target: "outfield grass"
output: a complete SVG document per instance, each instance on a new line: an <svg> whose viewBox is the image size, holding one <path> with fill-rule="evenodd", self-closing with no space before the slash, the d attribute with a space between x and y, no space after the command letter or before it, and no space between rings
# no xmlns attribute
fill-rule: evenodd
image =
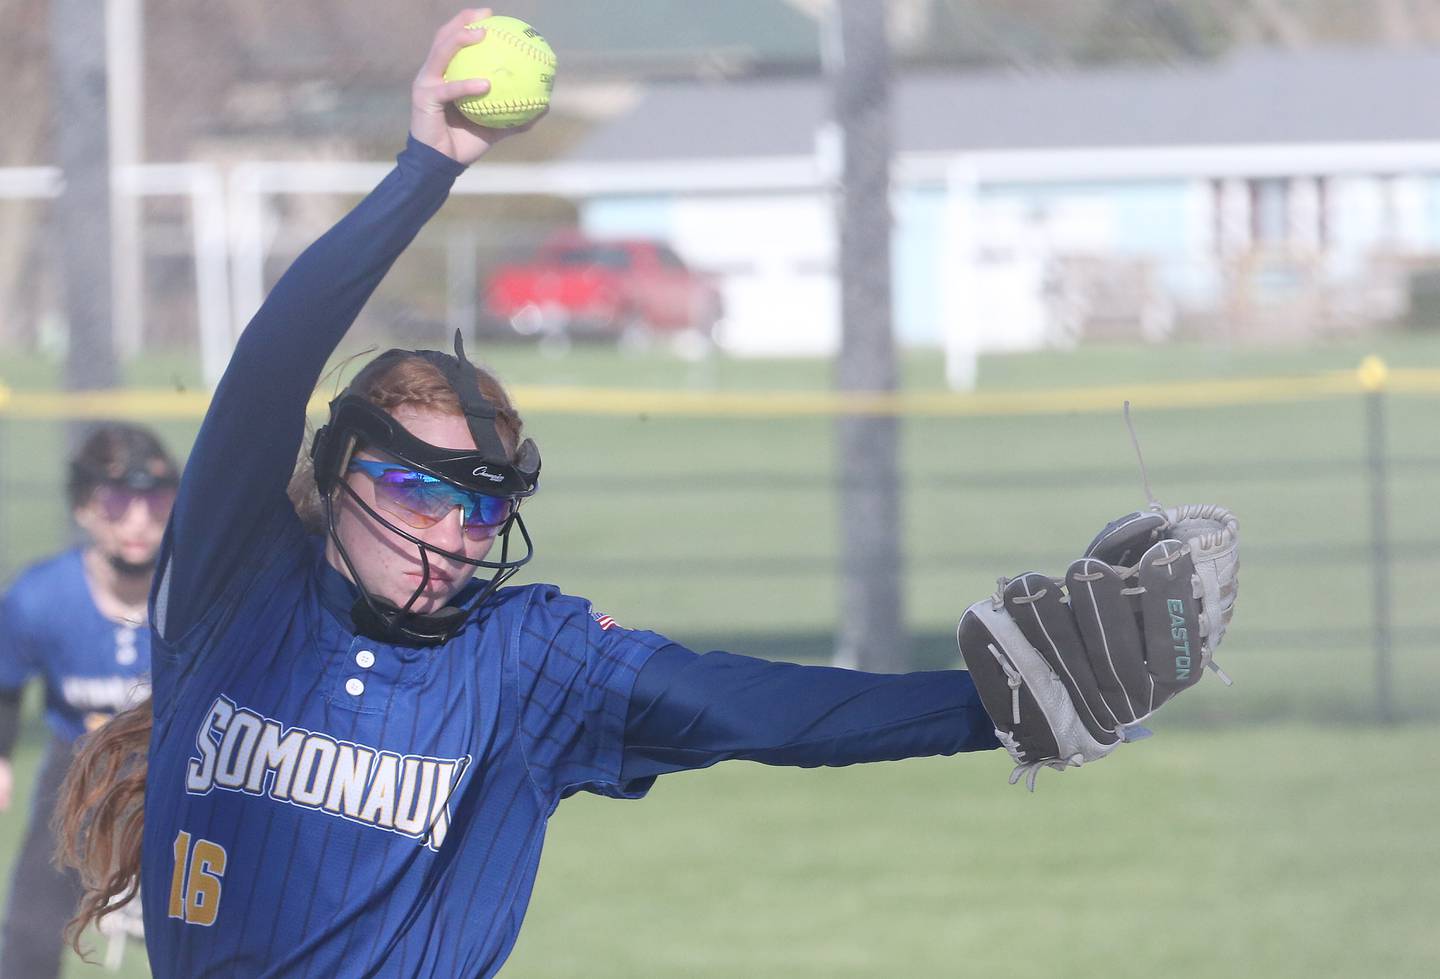
<svg viewBox="0 0 1440 979"><path fill-rule="evenodd" d="M1168 732L1092 769L1042 776L1035 797L1003 783L1009 766L1000 754L808 772L776 770L740 763L664 778L640 805L583 797L565 803L554 819L531 914L511 966L515 976L1008 977L1425 977L1440 974L1440 939L1431 920L1440 900L1432 822L1440 788L1415 772L1414 756L1396 745L1429 743L1440 731L1433 726L1387 731L1278 726L1256 731Z"/></svg>
<svg viewBox="0 0 1440 979"><path fill-rule="evenodd" d="M529 922L508 975L861 976L1429 976L1440 974L1440 948L1426 916L1439 906L1430 820L1440 793L1417 760L1440 732L1439 612L1425 593L1440 572L1440 448L1434 395L1388 397L1394 642L1391 680L1401 726L1377 727L1364 402L1357 396L1296 403L1158 410L1137 402L1136 419L1156 493L1165 501L1218 500L1242 517L1242 596L1221 660L1238 686L1208 682L1167 709L1160 737L1098 767L1042 780L1037 798L1005 787L1002 756L805 773L738 765L664 779L643 805L575 798L558 812ZM528 421L545 454L544 490L526 509L540 552L525 580L554 580L633 626L652 628L699 647L823 660L836 623L837 512L828 419L609 417L532 413ZM953 666L952 624L961 608L990 591L996 575L1034 567L1058 572L1104 521L1143 503L1138 471L1119 415L1076 414L907 420L903 427L907 619L918 664ZM1014 390L1345 370L1373 349L1397 366L1440 367L1440 338L1400 337L1306 349L1112 348L983 360L981 389ZM511 346L487 352L513 383L767 390L824 388L830 368L819 361L691 364L588 347L560 361ZM65 538L62 425L11 421L0 427L0 581ZM186 362L156 358L131 369L135 382L194 384ZM911 390L939 387L940 359L916 354L905 363ZM21 818L0 816L0 872L7 868ZM18 762L30 766L42 734L31 710ZM161 431L183 453L195 423L164 422ZM46 366L20 375L43 387Z"/></svg>
<svg viewBox="0 0 1440 979"><path fill-rule="evenodd" d="M1429 979L1440 973L1440 934L1432 925L1440 894L1433 826L1440 788L1416 763L1417 749L1440 738L1436 724L1385 729L1283 725L1235 730L1167 729L1163 722L1156 738L1081 772L1043 773L1034 797L1004 783L1009 763L999 754L800 772L733 762L705 772L666 776L640 804L578 796L563 804L553 820L531 910L506 977L816 977L1089 977ZM131 945L121 978L148 976L138 947ZM0 860L8 867L12 816L0 836ZM107 975L72 961L67 976Z"/></svg>

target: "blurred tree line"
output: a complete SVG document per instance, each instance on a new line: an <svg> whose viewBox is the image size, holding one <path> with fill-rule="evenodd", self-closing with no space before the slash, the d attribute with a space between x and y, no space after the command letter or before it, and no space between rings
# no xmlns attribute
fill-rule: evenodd
<svg viewBox="0 0 1440 979"><path fill-rule="evenodd" d="M321 156L338 149L388 153L406 111L404 86L436 24L456 10L455 1L294 0L144 0L145 158L150 160L223 159L237 140L246 155ZM897 66L997 67L1038 70L1081 65L1207 59L1247 46L1431 44L1440 41L1440 4L1429 0L1025 0L886 0ZM819 22L831 0L728 0L723 4L668 0L511 0L500 7L540 26L564 53L565 84L571 87L632 77L813 72L819 71ZM48 0L0 0L0 62L7 66L3 84L6 124L0 131L0 166L52 163L48 95ZM548 125L511 151L552 156L574 135ZM100 28L75 44L100 43Z"/></svg>

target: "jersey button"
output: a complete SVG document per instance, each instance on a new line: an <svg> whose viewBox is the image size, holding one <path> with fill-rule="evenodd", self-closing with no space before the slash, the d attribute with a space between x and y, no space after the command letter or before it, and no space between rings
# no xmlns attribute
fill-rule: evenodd
<svg viewBox="0 0 1440 979"><path fill-rule="evenodd" d="M345 684L345 689L348 694L358 697L364 692L365 684L359 678L353 677L347 680Z"/></svg>
<svg viewBox="0 0 1440 979"><path fill-rule="evenodd" d="M375 660L375 654L369 650L359 650L355 656L355 661L360 668L367 669L373 667Z"/></svg>

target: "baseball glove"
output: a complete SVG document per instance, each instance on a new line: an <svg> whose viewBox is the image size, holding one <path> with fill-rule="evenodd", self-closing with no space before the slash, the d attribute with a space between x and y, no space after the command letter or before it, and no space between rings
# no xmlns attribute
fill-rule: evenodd
<svg viewBox="0 0 1440 979"><path fill-rule="evenodd" d="M1213 662L1213 654L1230 621L1236 597L1238 565L1238 524L1231 512L1215 505L1189 505L1129 514L1107 525L1060 580L1033 571L1001 581L994 596L967 609L956 630L960 650L998 737L1016 761L1010 784L1024 777L1031 791L1042 766L1061 770L1105 757L1121 743L1150 733L1138 725L1171 698L1196 683L1206 665L1230 682Z"/></svg>

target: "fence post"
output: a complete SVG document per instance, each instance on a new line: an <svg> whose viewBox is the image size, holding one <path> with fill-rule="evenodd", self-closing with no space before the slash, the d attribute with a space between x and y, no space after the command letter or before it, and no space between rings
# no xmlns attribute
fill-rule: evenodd
<svg viewBox="0 0 1440 979"><path fill-rule="evenodd" d="M1366 399L1368 466L1371 518L1375 672L1377 713L1381 723L1393 723L1395 718L1392 692L1390 554L1389 548L1385 406L1385 389L1388 372L1385 362L1375 354L1361 360L1357 374Z"/></svg>

